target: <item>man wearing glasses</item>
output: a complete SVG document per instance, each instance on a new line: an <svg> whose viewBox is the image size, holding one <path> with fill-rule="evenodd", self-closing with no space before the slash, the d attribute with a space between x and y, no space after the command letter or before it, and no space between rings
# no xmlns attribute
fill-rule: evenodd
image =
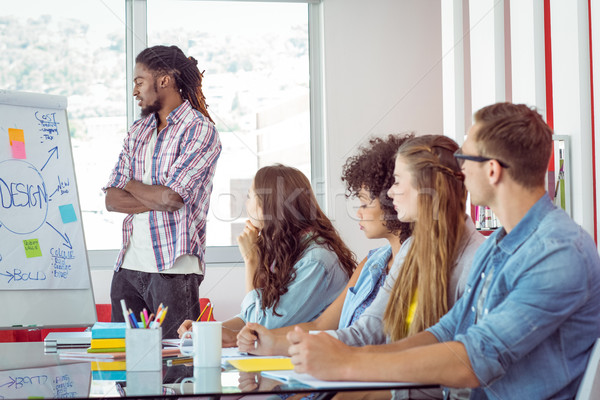
<svg viewBox="0 0 600 400"><path fill-rule="evenodd" d="M455 305L436 325L407 339L386 345L350 348L325 335L309 335L300 331L291 332L288 337L292 343L290 354L298 372L306 372L323 379L403 381L441 384L447 387L471 387L471 399L550 398L574 398L585 370L592 347L600 334L600 260L593 239L563 211L554 206L545 190L545 176L552 148L552 131L537 112L524 105L498 103L481 109L475 115L475 121L462 148L454 154L462 169L473 204L490 207L502 224L477 250L464 294Z"/></svg>

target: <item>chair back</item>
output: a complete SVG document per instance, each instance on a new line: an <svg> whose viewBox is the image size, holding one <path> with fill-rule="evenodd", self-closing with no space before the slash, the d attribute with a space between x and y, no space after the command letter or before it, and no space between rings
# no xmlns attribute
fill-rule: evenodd
<svg viewBox="0 0 600 400"><path fill-rule="evenodd" d="M582 380L577 393L576 400L583 400L600 399L600 339L597 339L592 349L588 363Z"/></svg>

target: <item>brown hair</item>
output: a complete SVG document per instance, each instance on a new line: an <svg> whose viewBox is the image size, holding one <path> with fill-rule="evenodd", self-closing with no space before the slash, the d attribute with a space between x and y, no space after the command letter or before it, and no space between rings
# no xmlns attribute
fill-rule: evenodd
<svg viewBox="0 0 600 400"><path fill-rule="evenodd" d="M384 138L376 138L370 139L367 146L360 146L358 154L348 158L344 166L341 179L346 182L346 197L357 197L363 187L368 191L372 200L377 198L384 213L384 226L392 233L399 237L402 244L412 234L411 224L399 221L398 216L391 199L387 196L387 192L394 180L393 171L394 171L395 155L401 145L408 139L414 137L414 134L396 135L391 134Z"/></svg>
<svg viewBox="0 0 600 400"><path fill-rule="evenodd" d="M354 254L348 249L331 223L320 208L307 178L303 173L292 167L277 164L259 169L254 178L254 190L257 196L259 205L262 210L264 225L258 240L259 265L253 279L254 287L261 290L262 309L272 307L275 314L281 296L287 292L289 284L295 279L293 267L313 241L322 244L336 253L341 266L349 278L356 266Z"/></svg>
<svg viewBox="0 0 600 400"><path fill-rule="evenodd" d="M452 139L437 135L426 135L407 140L398 150L397 157L407 164L410 169L414 187L418 190L418 204L417 219L413 227L413 241L392 290L384 315L384 327L386 334L395 340L417 333L434 324L448 311L449 283L459 251L464 227L466 193L464 178L453 155L459 146ZM417 294L417 307L411 324L407 327L406 320L415 290Z"/></svg>
<svg viewBox="0 0 600 400"><path fill-rule="evenodd" d="M160 45L147 48L140 52L136 58L136 62L144 65L152 72L155 78L161 74L167 74L173 77L176 86L179 90L182 98L189 101L192 107L200 112L212 122L214 123L207 110L206 100L202 90L202 82L203 74L197 67L198 62L192 57L186 57L182 50L175 46L163 46Z"/></svg>
<svg viewBox="0 0 600 400"><path fill-rule="evenodd" d="M552 148L552 130L544 121L541 115L535 110L524 104L514 104L506 102L491 105L483 108L475 113L473 121L480 126L475 135L476 144L482 156L497 158L508 165L507 172L515 181L526 187L532 188L545 185L545 179Z"/></svg>

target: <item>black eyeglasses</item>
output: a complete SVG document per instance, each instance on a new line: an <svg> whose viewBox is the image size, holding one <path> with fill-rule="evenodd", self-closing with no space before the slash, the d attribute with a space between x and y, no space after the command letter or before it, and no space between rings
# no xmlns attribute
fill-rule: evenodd
<svg viewBox="0 0 600 400"><path fill-rule="evenodd" d="M454 157L458 160L457 161L461 168L465 160L468 160L476 162L484 162L492 160L496 160L501 166L505 168L509 168L509 165L502 161L495 158L486 157L482 156L468 155L462 153L462 149L460 148L454 153Z"/></svg>

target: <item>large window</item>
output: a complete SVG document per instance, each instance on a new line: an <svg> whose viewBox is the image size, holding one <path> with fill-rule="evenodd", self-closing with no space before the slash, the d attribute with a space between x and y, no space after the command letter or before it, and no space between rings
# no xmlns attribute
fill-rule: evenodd
<svg viewBox="0 0 600 400"><path fill-rule="evenodd" d="M68 98L68 115L82 215L88 250L118 249L121 245L121 226L123 214L106 212L101 187L105 184L115 163L129 124L140 113L137 107L127 110L132 83L126 73L134 68L126 62L126 52L138 52L146 45L177 45L189 56L195 57L204 73L203 88L211 114L220 133L223 149L217 168L208 219L207 245L212 246L232 246L244 223L246 193L256 169L278 162L297 167L311 178L311 132L309 76L309 4L301 2L267 2L190 0L186 1L154 0L131 2L127 0L31 0L4 4L0 21L0 89L64 95ZM132 10L136 24L132 24L125 10Z"/></svg>
<svg viewBox="0 0 600 400"><path fill-rule="evenodd" d="M148 45L177 45L188 55L198 59L200 70L204 70L203 91L207 99L209 112L216 123L223 146L217 166L207 225L207 246L234 245L246 219L245 206L246 194L257 168L278 162L297 167L310 178L310 145L308 15L308 4L222 1L164 0L147 0Z"/></svg>

